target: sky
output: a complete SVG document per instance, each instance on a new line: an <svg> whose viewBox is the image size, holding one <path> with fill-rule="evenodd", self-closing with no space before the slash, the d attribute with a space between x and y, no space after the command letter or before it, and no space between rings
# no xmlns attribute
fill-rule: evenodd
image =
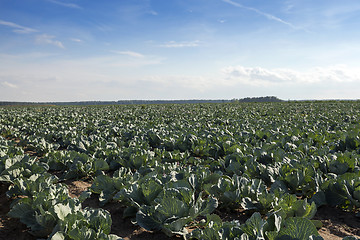
<svg viewBox="0 0 360 240"><path fill-rule="evenodd" d="M29 101L34 102L69 101L111 101L137 99L157 100L194 99L227 99L266 96L276 96L285 100L316 99L360 99L360 1L354 0L155 0L0 0L0 101Z"/></svg>

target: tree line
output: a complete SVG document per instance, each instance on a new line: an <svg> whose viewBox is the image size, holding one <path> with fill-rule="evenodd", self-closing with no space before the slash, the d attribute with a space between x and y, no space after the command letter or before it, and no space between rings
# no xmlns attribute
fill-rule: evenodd
<svg viewBox="0 0 360 240"><path fill-rule="evenodd" d="M202 103L219 103L242 102L281 102L284 101L274 96L267 96L265 97L250 97L239 99L230 99L232 100L224 99L213 100L209 99L201 99L179 100L130 100L108 101L85 101L63 102L27 102L5 101L0 101L0 106L26 106L41 105L39 106L52 105L58 106L65 105L116 105L147 104L179 104Z"/></svg>

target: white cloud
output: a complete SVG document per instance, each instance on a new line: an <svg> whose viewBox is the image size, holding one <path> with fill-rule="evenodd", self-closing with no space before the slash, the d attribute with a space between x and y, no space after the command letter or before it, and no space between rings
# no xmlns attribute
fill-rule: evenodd
<svg viewBox="0 0 360 240"><path fill-rule="evenodd" d="M295 6L296 5L292 2L294 1L287 0L289 1L286 1L282 4L284 4L283 11L287 13L291 13Z"/></svg>
<svg viewBox="0 0 360 240"><path fill-rule="evenodd" d="M148 13L154 16L157 16L159 14L155 11L153 10L149 10L151 11L148 11Z"/></svg>
<svg viewBox="0 0 360 240"><path fill-rule="evenodd" d="M53 0L46 0L49 2L62 6L70 8L80 9L82 8L78 5L73 3L66 3L61 1Z"/></svg>
<svg viewBox="0 0 360 240"><path fill-rule="evenodd" d="M186 41L182 42L170 41L159 46L162 46L160 47L171 48L176 48L191 47L195 47L199 46L200 41L196 40L197 41Z"/></svg>
<svg viewBox="0 0 360 240"><path fill-rule="evenodd" d="M83 42L83 40L75 38L70 38L70 40L74 42L81 43Z"/></svg>
<svg viewBox="0 0 360 240"><path fill-rule="evenodd" d="M286 25L294 29L301 29L295 26L291 23L284 20L278 17L268 13L261 11L258 9L252 7L248 7L241 4L233 1L231 0L222 0L222 1L230 4L236 7L242 8L251 11L256 12L256 13L265 17L269 19L270 20L276 21Z"/></svg>
<svg viewBox="0 0 360 240"><path fill-rule="evenodd" d="M18 59L0 55L0 84L0 96L3 100L36 101L108 100L125 99L160 99L221 98L227 99L250 96L265 95L275 95L285 99L342 98L358 98L355 90L359 90L360 76L359 71L345 66L319 67L303 72L287 69L273 69L257 67L231 66L218 71L210 71L206 73L188 73L178 74L173 72L161 73L156 69L140 67L151 64L161 64L161 60L154 57L145 56L145 58L122 58L116 55L110 55L94 58L82 58L70 60L40 61L31 58L29 62L18 61Z"/></svg>
<svg viewBox="0 0 360 240"><path fill-rule="evenodd" d="M8 26L9 27L13 28L13 32L25 34L30 33L39 32L35 29L23 26L20 25L15 23L6 21L0 20L0 25Z"/></svg>
<svg viewBox="0 0 360 240"><path fill-rule="evenodd" d="M124 55L137 58L143 58L146 57L142 54L137 52L131 51L112 51L112 52L117 54Z"/></svg>
<svg viewBox="0 0 360 240"><path fill-rule="evenodd" d="M118 51L114 50L109 52L113 53L113 55L103 56L92 59L91 61L98 62L99 65L106 65L109 67L113 67L117 69L125 68L127 70L131 68L137 68L150 65L157 65L162 64L165 59L166 58L158 56L152 55L145 55L141 53L133 51Z"/></svg>
<svg viewBox="0 0 360 240"><path fill-rule="evenodd" d="M9 88L18 88L18 86L14 84L10 83L6 81L0 83L2 84L2 85Z"/></svg>
<svg viewBox="0 0 360 240"><path fill-rule="evenodd" d="M222 71L225 75L225 78L228 84L233 85L240 83L248 85L259 86L264 86L284 84L298 84L305 83L305 84L333 82L338 83L360 81L360 70L350 68L344 65L339 65L335 66L314 68L304 72L301 72L290 69L269 69L258 67L230 66L222 69Z"/></svg>
<svg viewBox="0 0 360 240"><path fill-rule="evenodd" d="M55 40L55 36L44 34L40 35L39 34L36 38L36 42L39 44L50 44L64 49L65 48L61 41Z"/></svg>

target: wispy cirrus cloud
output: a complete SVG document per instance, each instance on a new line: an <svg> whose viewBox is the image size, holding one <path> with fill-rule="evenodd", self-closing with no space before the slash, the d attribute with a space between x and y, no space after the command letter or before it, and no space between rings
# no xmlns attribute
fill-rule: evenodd
<svg viewBox="0 0 360 240"><path fill-rule="evenodd" d="M73 3L66 3L61 1L53 0L46 0L49 2L65 7L77 9L81 9L83 8L78 5Z"/></svg>
<svg viewBox="0 0 360 240"><path fill-rule="evenodd" d="M71 41L78 43L82 43L83 41L83 40L76 38L70 38Z"/></svg>
<svg viewBox="0 0 360 240"><path fill-rule="evenodd" d="M10 83L6 81L2 82L1 81L1 85L5 86L3 87L14 88L18 88L18 86L12 83Z"/></svg>
<svg viewBox="0 0 360 240"><path fill-rule="evenodd" d="M143 58L146 57L142 54L137 52L131 51L110 51L117 54L124 55L137 58Z"/></svg>
<svg viewBox="0 0 360 240"><path fill-rule="evenodd" d="M293 0L288 0L283 3L283 8L282 6L283 11L287 13L291 13L294 8L295 8L295 4Z"/></svg>
<svg viewBox="0 0 360 240"><path fill-rule="evenodd" d="M40 35L39 34L36 38L36 43L41 44L48 44L53 45L60 48L65 48L62 42L55 39L55 36L44 34Z"/></svg>
<svg viewBox="0 0 360 240"><path fill-rule="evenodd" d="M256 12L256 13L265 17L270 20L276 21L280 23L284 24L294 29L299 29L301 28L297 27L291 23L284 20L278 17L268 13L262 11L258 9L252 7L248 7L234 1L230 0L222 0L222 1L232 5L236 7L242 8L251 11Z"/></svg>
<svg viewBox="0 0 360 240"><path fill-rule="evenodd" d="M160 46L160 47L171 48L175 48L192 47L198 47L200 45L200 41L196 40L194 41L185 41L181 42L171 41L165 43L161 45Z"/></svg>
<svg viewBox="0 0 360 240"><path fill-rule="evenodd" d="M38 32L38 30L31 28L20 25L13 22L5 21L0 19L0 25L8 26L9 27L13 28L13 32L18 33L25 34Z"/></svg>
<svg viewBox="0 0 360 240"><path fill-rule="evenodd" d="M302 72L290 69L282 68L284 69L270 69L258 67L230 66L222 69L222 71L225 75L225 81L230 85L235 85L239 83L255 86L266 86L282 84L299 84L328 83L333 82L337 83L352 82L360 82L360 71L357 70L344 65L335 65L337 66L322 67L318 67Z"/></svg>
<svg viewBox="0 0 360 240"><path fill-rule="evenodd" d="M13 30L12 31L16 33L27 34L40 32L38 30L20 25L13 22L5 21L0 19L0 25L7 26L13 28ZM35 42L39 44L50 44L56 46L60 48L65 48L61 41L56 40L54 36L46 34L40 34L42 35L37 35L35 39ZM82 41L77 39L75 40L72 41Z"/></svg>
<svg viewBox="0 0 360 240"><path fill-rule="evenodd" d="M149 14L155 16L159 15L157 14L159 13L153 10L149 10L148 13Z"/></svg>

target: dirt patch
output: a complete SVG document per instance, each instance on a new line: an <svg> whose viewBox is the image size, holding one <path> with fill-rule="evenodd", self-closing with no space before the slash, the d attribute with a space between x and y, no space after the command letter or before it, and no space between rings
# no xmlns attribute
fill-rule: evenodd
<svg viewBox="0 0 360 240"><path fill-rule="evenodd" d="M37 239L37 238L29 234L27 231L26 225L22 224L18 219L12 219L6 216L2 215L0 215L0 240L33 240Z"/></svg>
<svg viewBox="0 0 360 240"><path fill-rule="evenodd" d="M71 180L65 182L65 183L68 187L69 192L69 196L73 198L75 197L79 197L83 191L86 191L92 184L89 182L78 180L74 180L70 181Z"/></svg>
<svg viewBox="0 0 360 240"><path fill-rule="evenodd" d="M327 206L323 206L317 209L317 213L314 219L319 220L323 223L323 227L319 231L320 235L326 240L334 240L341 239L347 236L355 236L360 238L360 218L356 217L356 214L352 212L347 212L340 209Z"/></svg>
<svg viewBox="0 0 360 240"><path fill-rule="evenodd" d="M317 231L319 232L320 236L324 238L324 240L342 240L343 238L344 237L340 237L335 235L331 233L329 229L323 228L321 228L321 229Z"/></svg>
<svg viewBox="0 0 360 240"><path fill-rule="evenodd" d="M237 220L242 224L246 222L246 220L250 218L252 214L253 213L249 211L245 211L244 209L238 208L240 209L222 210L216 209L213 214L217 214L222 220L223 221L228 221Z"/></svg>
<svg viewBox="0 0 360 240"><path fill-rule="evenodd" d="M42 155L32 150L30 150L24 149L24 154L28 155L32 157L38 157Z"/></svg>

